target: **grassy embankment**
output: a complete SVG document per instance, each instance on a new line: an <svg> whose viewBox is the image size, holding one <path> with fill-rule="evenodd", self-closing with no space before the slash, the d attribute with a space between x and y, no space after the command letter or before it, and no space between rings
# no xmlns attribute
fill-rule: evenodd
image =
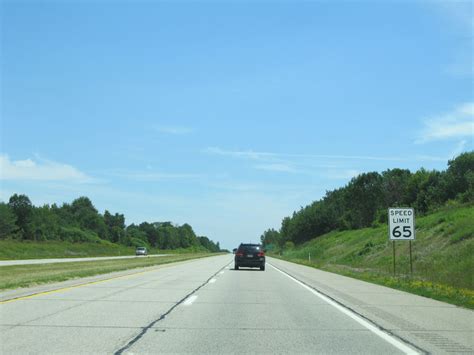
<svg viewBox="0 0 474 355"><path fill-rule="evenodd" d="M412 242L413 262L413 275L410 275L409 262L409 243L405 241L396 242L396 276L393 275L392 243L388 239L388 225L351 231L335 231L314 239L302 245L283 252L281 258L287 260L402 290L469 308L474 308L474 285L473 281L474 261L474 206L454 206L446 207L434 213L416 220L416 240ZM311 253L311 262L307 259Z"/></svg>
<svg viewBox="0 0 474 355"><path fill-rule="evenodd" d="M39 264L27 265L5 266L0 267L0 289L10 289L54 282L58 282L76 278L86 277L101 274L129 269L153 266L209 256L218 255L211 253L185 253L159 257L140 257L128 259L94 261L74 262Z"/></svg>
<svg viewBox="0 0 474 355"><path fill-rule="evenodd" d="M13 260L32 259L55 258L93 257L108 256L118 256L135 255L135 248L116 244L105 241L98 243L73 243L62 241L52 241L42 242L7 240L0 240L0 260ZM207 252L203 249L189 249L161 250L153 248L148 251L151 254L181 254L186 253Z"/></svg>

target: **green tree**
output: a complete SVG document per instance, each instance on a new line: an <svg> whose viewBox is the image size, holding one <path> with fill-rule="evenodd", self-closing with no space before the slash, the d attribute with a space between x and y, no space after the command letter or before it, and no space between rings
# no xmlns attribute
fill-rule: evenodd
<svg viewBox="0 0 474 355"><path fill-rule="evenodd" d="M55 240L60 238L60 224L58 216L54 212L48 205L45 205L41 207L36 207L33 209L32 222L31 224L34 235L34 239L37 241L50 240Z"/></svg>
<svg viewBox="0 0 474 355"><path fill-rule="evenodd" d="M411 176L411 172L406 169L394 169L382 172L382 182L381 180L382 187L381 191L383 195L383 208L386 209L389 207L406 206L409 204L407 190L408 186L408 182Z"/></svg>
<svg viewBox="0 0 474 355"><path fill-rule="evenodd" d="M445 187L446 199L453 199L469 190L470 186L470 174L474 173L474 152L467 152L460 155L454 159L448 162L448 168L446 172L445 179Z"/></svg>
<svg viewBox="0 0 474 355"><path fill-rule="evenodd" d="M114 213L116 214L112 215L107 209L104 213L104 222L107 227L108 232L107 234L110 240L115 243L123 242L125 235L125 218L123 214Z"/></svg>
<svg viewBox="0 0 474 355"><path fill-rule="evenodd" d="M31 222L33 211L33 207L31 202L27 195L19 194L13 194L9 200L8 205L16 216L16 223L20 231L21 235L23 239L34 239L34 234L32 233Z"/></svg>
<svg viewBox="0 0 474 355"><path fill-rule="evenodd" d="M350 217L351 228L362 228L370 226L374 220L377 210L382 206L381 202L382 198L382 179L380 175L374 171L370 173L365 173L353 178L347 187L346 200L345 205L347 206Z"/></svg>
<svg viewBox="0 0 474 355"><path fill-rule="evenodd" d="M152 246L154 247L158 247L159 233L157 229L154 224L146 222L144 222L139 225L139 229L146 234L148 243Z"/></svg>
<svg viewBox="0 0 474 355"><path fill-rule="evenodd" d="M178 226L178 231L180 244L182 248L186 248L199 245L195 234L192 228L189 224L185 223L185 224L179 227Z"/></svg>
<svg viewBox="0 0 474 355"><path fill-rule="evenodd" d="M0 204L0 239L5 239L9 237L14 237L18 227L16 223L16 219L17 219L15 214L10 207L10 206L2 202Z"/></svg>
<svg viewBox="0 0 474 355"><path fill-rule="evenodd" d="M139 227L133 224L129 226L128 226L126 230L126 235L127 245L137 247L141 246L148 247L149 247L149 242L148 244L147 236L145 232L141 231Z"/></svg>
<svg viewBox="0 0 474 355"><path fill-rule="evenodd" d="M279 246L280 244L280 233L274 229L268 229L262 234L260 238L262 244L266 249L270 246Z"/></svg>
<svg viewBox="0 0 474 355"><path fill-rule="evenodd" d="M90 199L86 197L81 197L74 200L70 206L70 210L75 220L79 225L82 228L95 232L100 238L104 239L108 239L107 228L105 224L104 219L93 205Z"/></svg>

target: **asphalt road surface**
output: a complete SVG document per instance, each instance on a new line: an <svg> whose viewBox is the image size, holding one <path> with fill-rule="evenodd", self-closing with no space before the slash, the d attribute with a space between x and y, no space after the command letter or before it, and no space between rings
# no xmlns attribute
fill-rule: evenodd
<svg viewBox="0 0 474 355"><path fill-rule="evenodd" d="M301 353L321 354L340 353L379 354L463 352L472 351L472 312L449 305L339 276L269 258L265 272L255 269L233 270L232 256L226 255L195 260L144 271L138 273L0 302L0 354L53 353L115 354L182 353L294 354ZM405 330L396 321L404 315L396 310L390 319L390 308L382 308L379 301L378 311L367 315L357 309L356 300L362 298L368 303L371 298L380 300L385 296L403 300L404 308L414 304L411 315L428 310L443 314L436 307L446 309L442 326L454 335L435 333L424 324L406 319ZM346 287L351 287L350 295L343 295ZM414 333L424 333L425 337L417 337ZM322 294L316 290L323 286ZM333 295L325 295L331 289ZM438 337L446 339L440 343Z"/></svg>

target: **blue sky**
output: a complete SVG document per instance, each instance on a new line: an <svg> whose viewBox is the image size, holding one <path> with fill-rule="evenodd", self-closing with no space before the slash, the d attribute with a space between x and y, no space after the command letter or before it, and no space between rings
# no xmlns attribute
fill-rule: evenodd
<svg viewBox="0 0 474 355"><path fill-rule="evenodd" d="M98 210L125 213L127 223L147 221L168 221L191 224L199 235L206 235L230 249L242 241L257 241L265 228L279 228L281 219L324 195L325 191L343 186L358 173L396 168L445 170L448 159L473 148L474 103L473 92L472 4L468 2L282 1L249 2L239 1L205 2L113 2L105 1L3 1L1 9L1 98L0 200L7 201L11 193L26 193L34 204L70 202L83 194L91 198Z"/></svg>

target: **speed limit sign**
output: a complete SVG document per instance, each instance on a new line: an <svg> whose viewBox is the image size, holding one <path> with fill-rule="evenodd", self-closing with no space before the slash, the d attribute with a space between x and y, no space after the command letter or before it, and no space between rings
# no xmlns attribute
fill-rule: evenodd
<svg viewBox="0 0 474 355"><path fill-rule="evenodd" d="M388 208L389 230L389 240L415 240L415 214L413 208Z"/></svg>

